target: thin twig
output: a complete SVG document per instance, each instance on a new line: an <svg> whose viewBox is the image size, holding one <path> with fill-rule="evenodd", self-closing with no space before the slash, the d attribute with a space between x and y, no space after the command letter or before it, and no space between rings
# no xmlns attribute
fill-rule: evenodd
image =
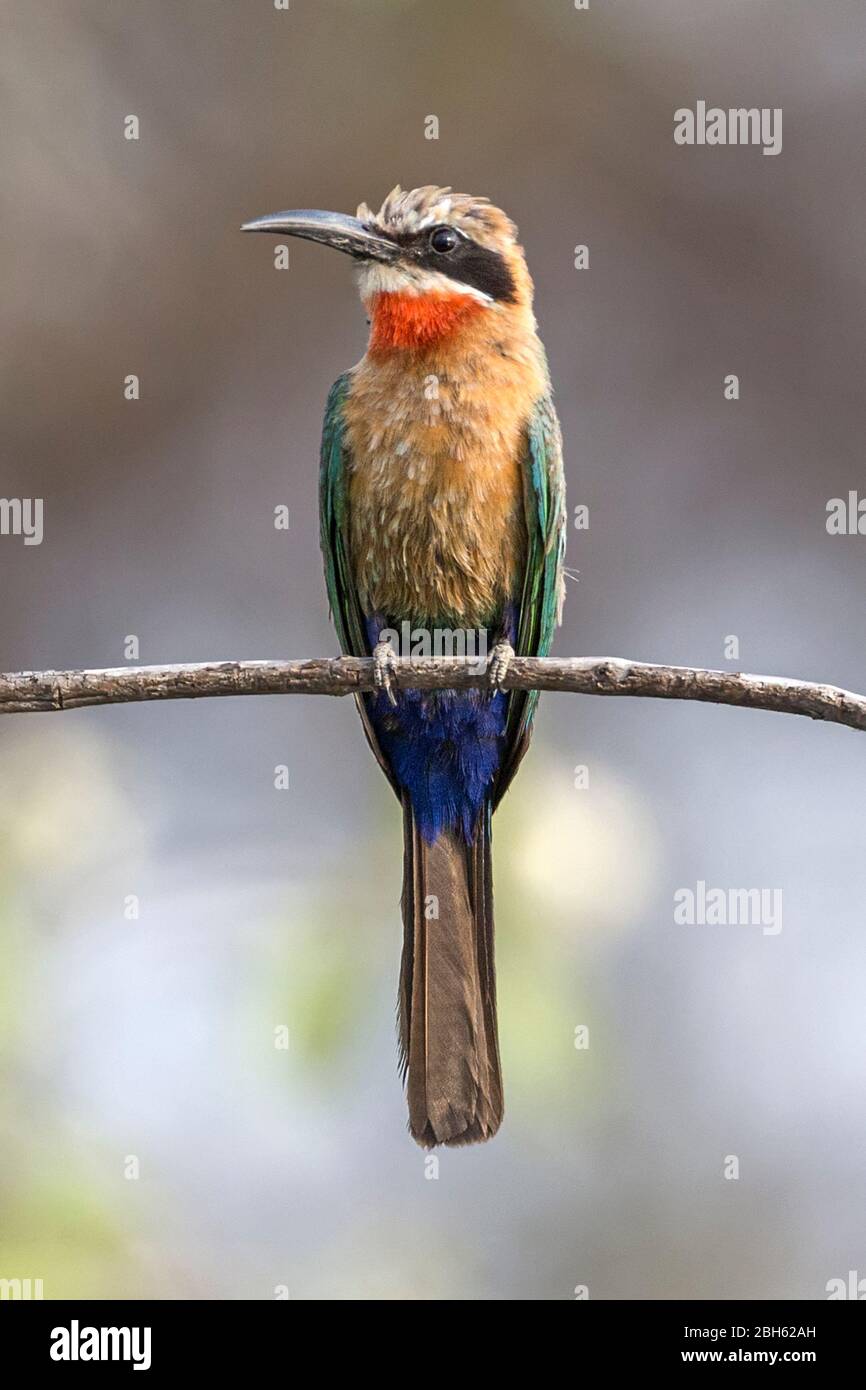
<svg viewBox="0 0 866 1390"><path fill-rule="evenodd" d="M373 664L369 657L283 661L227 662L53 672L25 672L0 675L0 714L66 710L87 706L169 699L204 698L234 695L294 694L346 695L373 690ZM514 658L505 679L504 688L701 701L786 712L866 730L866 697L837 687L784 678L645 663L614 658ZM399 661L393 682L399 688L431 689L480 687L486 685L486 676L472 657L437 657Z"/></svg>

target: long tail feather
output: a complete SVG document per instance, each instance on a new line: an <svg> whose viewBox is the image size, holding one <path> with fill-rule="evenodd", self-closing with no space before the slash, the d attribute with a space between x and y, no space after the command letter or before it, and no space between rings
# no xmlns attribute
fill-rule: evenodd
<svg viewBox="0 0 866 1390"><path fill-rule="evenodd" d="M408 796L404 796L404 878L402 902L404 937L399 996L401 1062L407 1090L410 1133L424 1147L482 1142L497 1132L504 1113L496 1018L490 822L490 805L483 808L472 843L468 845L457 830L443 830L433 844L426 843L416 826Z"/></svg>

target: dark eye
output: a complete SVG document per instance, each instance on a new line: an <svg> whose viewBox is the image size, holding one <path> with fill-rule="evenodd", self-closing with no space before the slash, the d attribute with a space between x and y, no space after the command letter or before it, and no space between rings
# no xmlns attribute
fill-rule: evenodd
<svg viewBox="0 0 866 1390"><path fill-rule="evenodd" d="M454 229L448 226L435 227L430 236L430 245L433 251L442 254L447 254L454 250L460 240L459 235Z"/></svg>

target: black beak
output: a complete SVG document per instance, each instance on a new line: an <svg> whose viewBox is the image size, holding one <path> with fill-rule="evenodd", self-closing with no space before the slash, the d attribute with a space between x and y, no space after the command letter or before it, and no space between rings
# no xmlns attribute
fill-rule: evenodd
<svg viewBox="0 0 866 1390"><path fill-rule="evenodd" d="M298 237L321 243L346 253L357 259L390 262L400 257L400 249L395 243L368 228L355 217L332 212L315 210L292 210L263 216L243 225L241 230L247 232L264 232Z"/></svg>

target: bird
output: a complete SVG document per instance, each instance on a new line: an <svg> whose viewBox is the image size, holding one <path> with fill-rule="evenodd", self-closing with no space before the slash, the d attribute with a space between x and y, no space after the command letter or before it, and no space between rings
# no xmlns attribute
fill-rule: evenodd
<svg viewBox="0 0 866 1390"><path fill-rule="evenodd" d="M351 256L369 324L369 341L363 358L335 382L326 401L320 460L320 537L330 609L343 655L373 658L374 690L355 697L367 741L401 805L403 824L402 952L398 999L399 1055L411 1137L425 1149L487 1141L500 1129L504 1107L496 1007L491 822L529 744L539 692L505 687L513 655L547 655L562 615L566 518L562 443L546 358L533 313L533 285L514 221L489 200L429 184L406 192L398 184L375 213L363 202L354 216L306 208L269 214L244 224L243 230L311 240ZM486 657L480 688L436 691L399 688L394 676L401 652L393 634L472 633Z"/></svg>

